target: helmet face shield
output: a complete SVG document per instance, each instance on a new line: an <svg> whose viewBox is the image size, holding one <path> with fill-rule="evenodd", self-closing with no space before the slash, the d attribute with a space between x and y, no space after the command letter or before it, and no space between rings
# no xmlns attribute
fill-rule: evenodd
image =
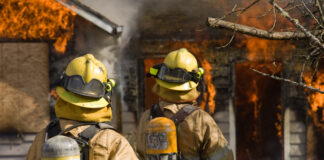
<svg viewBox="0 0 324 160"><path fill-rule="evenodd" d="M100 98L105 96L105 86L103 83L96 79L92 79L89 83L85 83L84 79L79 75L68 76L65 74L64 73L62 80L61 78L61 83L60 85L68 91L83 96L93 98Z"/></svg>
<svg viewBox="0 0 324 160"><path fill-rule="evenodd" d="M176 68L172 69L168 67L167 66L167 65L163 63L155 65L151 68L148 74L148 76L153 76L163 81L173 83L184 83L189 81L193 81L197 83L199 82L202 74L200 74L198 70L198 72L192 71L194 72L189 72L182 68Z"/></svg>

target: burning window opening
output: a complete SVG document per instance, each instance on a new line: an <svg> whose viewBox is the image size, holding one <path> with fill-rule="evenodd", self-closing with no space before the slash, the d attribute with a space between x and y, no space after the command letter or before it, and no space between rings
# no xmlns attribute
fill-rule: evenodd
<svg viewBox="0 0 324 160"><path fill-rule="evenodd" d="M110 34L115 36L119 36L124 28L112 22L100 14L89 8L79 2L73 0L56 2L55 0L35 0L31 1L25 0L7 0L0 2L0 19L2 23L0 25L0 37L4 39L38 40L45 41L54 41L53 45L56 51L60 53L65 53L67 44L72 37L74 33L75 18L76 14L91 22Z"/></svg>
<svg viewBox="0 0 324 160"><path fill-rule="evenodd" d="M236 73L235 78L236 91L235 95L236 99L236 114L237 158L238 160L253 159L282 159L283 152L282 143L281 94L281 82L256 74L248 68L255 68L268 73L273 73L272 64L264 64L249 62L244 63L239 63L235 65ZM280 68L274 73L276 74L280 73Z"/></svg>
<svg viewBox="0 0 324 160"><path fill-rule="evenodd" d="M307 89L305 89L306 95L307 93L307 98L309 105L309 107L307 111L309 121L308 122L308 130L310 130L307 137L308 139L308 148L318 157L322 157L324 156L322 150L321 150L324 146L324 138L323 134L324 130L324 94L322 94L318 92L313 92ZM315 87L316 88L323 89L324 73L324 67L322 63L320 63L319 67L318 65L318 70L314 78L314 80L312 83L311 77L313 77L308 75L313 73L306 73L303 77L307 85L311 85Z"/></svg>

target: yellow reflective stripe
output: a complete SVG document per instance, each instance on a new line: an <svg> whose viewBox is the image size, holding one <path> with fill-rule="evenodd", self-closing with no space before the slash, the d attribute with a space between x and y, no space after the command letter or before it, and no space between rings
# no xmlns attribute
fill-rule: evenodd
<svg viewBox="0 0 324 160"><path fill-rule="evenodd" d="M64 157L50 158L41 158L41 160L80 160L80 156L78 155L76 156L72 156Z"/></svg>
<svg viewBox="0 0 324 160"><path fill-rule="evenodd" d="M157 75L158 71L159 70L151 67L149 71L150 74L153 75Z"/></svg>

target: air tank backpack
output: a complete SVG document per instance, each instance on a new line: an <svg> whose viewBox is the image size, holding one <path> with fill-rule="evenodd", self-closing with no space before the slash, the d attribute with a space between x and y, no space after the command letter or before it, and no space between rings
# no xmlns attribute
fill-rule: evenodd
<svg viewBox="0 0 324 160"><path fill-rule="evenodd" d="M184 160L178 147L177 139L177 126L189 115L193 112L199 108L191 105L187 105L183 107L175 114L170 119L166 117L161 110L160 106L157 104L153 104L150 110L150 120L146 128L146 153L149 160Z"/></svg>
<svg viewBox="0 0 324 160"><path fill-rule="evenodd" d="M78 123L64 130L61 130L59 120L55 119L55 120L51 121L49 125L47 126L41 153L41 159L44 160L89 160L89 141L100 131L106 129L115 129L107 123L98 123L94 122L86 123ZM64 134L67 132L77 127L82 126L86 126L84 125L89 125L89 127L85 129L80 133L79 132L78 137L71 135Z"/></svg>

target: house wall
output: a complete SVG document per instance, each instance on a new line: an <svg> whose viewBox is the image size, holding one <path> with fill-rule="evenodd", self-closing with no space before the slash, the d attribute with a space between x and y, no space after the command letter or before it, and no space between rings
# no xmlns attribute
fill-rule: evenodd
<svg viewBox="0 0 324 160"><path fill-rule="evenodd" d="M25 159L28 149L34 139L35 133L44 128L50 120L49 107L49 75L48 71L49 67L49 50L48 43L43 43L14 42L10 43L0 43L0 86L1 94L0 98L1 110L1 121L0 125L1 130L0 137L0 160L20 160Z"/></svg>

